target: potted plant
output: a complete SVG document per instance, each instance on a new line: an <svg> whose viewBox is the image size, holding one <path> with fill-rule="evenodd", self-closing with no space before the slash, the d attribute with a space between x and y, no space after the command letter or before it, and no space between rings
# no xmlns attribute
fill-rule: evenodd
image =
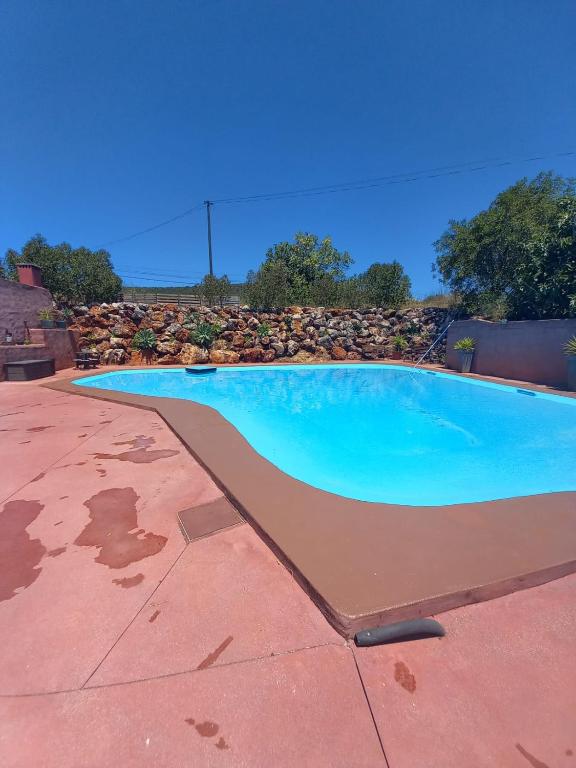
<svg viewBox="0 0 576 768"><path fill-rule="evenodd" d="M70 308L66 307L60 311L59 316L56 320L56 328L67 328L71 321L73 317L73 313Z"/></svg>
<svg viewBox="0 0 576 768"><path fill-rule="evenodd" d="M460 372L464 373L468 373L470 372L475 349L475 342L473 338L469 337L465 337L458 340L454 345L454 350L458 352L459 368Z"/></svg>
<svg viewBox="0 0 576 768"><path fill-rule="evenodd" d="M46 329L50 328L54 328L54 314L52 308L44 308L38 311L38 315L40 323L40 327Z"/></svg>
<svg viewBox="0 0 576 768"><path fill-rule="evenodd" d="M404 335L399 334L394 337L392 341L393 346L393 350L392 359L402 359L402 353L406 350L408 346L408 342Z"/></svg>
<svg viewBox="0 0 576 768"><path fill-rule="evenodd" d="M132 348L139 351L143 359L149 364L157 345L157 339L153 329L141 329L135 333L131 344Z"/></svg>
<svg viewBox="0 0 576 768"><path fill-rule="evenodd" d="M567 358L567 369L568 373L567 378L568 388L573 391L576 391L576 334L568 341L564 347L564 352Z"/></svg>

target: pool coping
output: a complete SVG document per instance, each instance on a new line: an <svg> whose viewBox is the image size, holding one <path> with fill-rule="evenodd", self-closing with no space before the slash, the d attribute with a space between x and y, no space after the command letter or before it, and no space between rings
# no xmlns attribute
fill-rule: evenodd
<svg viewBox="0 0 576 768"><path fill-rule="evenodd" d="M184 400L136 395L74 385L71 381L104 373L135 369L124 367L111 367L79 373L41 385L75 395L105 400L157 412L244 517L252 525L340 633L350 637L358 630L396 621L439 613L471 602L479 602L549 581L576 571L576 492L563 492L478 503L419 507L357 501L317 489L289 476L258 454L232 424L211 407ZM568 397L575 395L537 385L473 375L477 379ZM446 368L429 367L434 371L453 373Z"/></svg>

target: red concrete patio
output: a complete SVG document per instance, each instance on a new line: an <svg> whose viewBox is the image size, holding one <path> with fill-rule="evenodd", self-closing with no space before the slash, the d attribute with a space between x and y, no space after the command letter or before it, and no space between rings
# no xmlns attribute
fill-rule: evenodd
<svg viewBox="0 0 576 768"><path fill-rule="evenodd" d="M178 525L178 513L221 499L222 493L155 413L45 389L36 383L5 383L0 384L0 761L2 768L134 766L371 766L443 768L561 768L576 765L576 575L490 601L438 615L447 632L446 638L357 650L337 633L248 524L243 522L187 544Z"/></svg>

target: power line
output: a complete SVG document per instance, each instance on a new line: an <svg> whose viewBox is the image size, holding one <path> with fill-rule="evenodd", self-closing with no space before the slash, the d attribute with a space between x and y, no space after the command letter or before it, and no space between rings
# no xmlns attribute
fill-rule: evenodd
<svg viewBox="0 0 576 768"><path fill-rule="evenodd" d="M576 150L554 154L496 161L492 160L471 161L460 164L367 179L350 182L337 183L318 187L313 187L283 192L258 194L249 196L217 199L213 200L212 204L234 204L266 201L337 193L411 182L448 176L475 172L517 164L559 157L576 156Z"/></svg>
<svg viewBox="0 0 576 768"><path fill-rule="evenodd" d="M201 203L169 219L134 233L130 235L103 243L99 248L105 247L110 245L128 241L139 236L153 231L170 224L188 215L202 207L204 203Z"/></svg>
<svg viewBox="0 0 576 768"><path fill-rule="evenodd" d="M274 193L266 193L217 199L197 204L191 208L171 218L121 238L108 241L99 247L125 242L168 225L187 216L205 206L216 204L241 204L331 194L368 189L395 184L412 183L418 181L468 173L472 173L511 165L561 157L571 157L576 155L576 150L545 155L502 160L491 159L487 160L467 161L462 163L360 180Z"/></svg>
<svg viewBox="0 0 576 768"><path fill-rule="evenodd" d="M149 282L158 282L158 278L149 278L138 275L129 274L121 272L118 275L122 278L144 281ZM171 280L175 284L189 286L193 285L193 281Z"/></svg>

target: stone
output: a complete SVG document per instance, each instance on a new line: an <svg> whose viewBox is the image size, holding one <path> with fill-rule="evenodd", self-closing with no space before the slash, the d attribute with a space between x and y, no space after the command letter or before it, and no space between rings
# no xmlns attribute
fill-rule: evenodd
<svg viewBox="0 0 576 768"><path fill-rule="evenodd" d="M272 342L270 346L271 346L271 348L275 353L277 357L280 357L284 355L285 351L285 345L280 341L276 341L278 342Z"/></svg>
<svg viewBox="0 0 576 768"><path fill-rule="evenodd" d="M110 347L114 349L127 349L129 345L129 341L127 339L118 337L112 336L109 340Z"/></svg>
<svg viewBox="0 0 576 768"><path fill-rule="evenodd" d="M263 358L263 350L260 348L251 348L249 349L245 349L240 353L241 361L250 363L261 362Z"/></svg>
<svg viewBox="0 0 576 768"><path fill-rule="evenodd" d="M310 353L303 350L299 350L292 358L291 362L298 363L310 363L315 362L316 359L315 356Z"/></svg>
<svg viewBox="0 0 576 768"><path fill-rule="evenodd" d="M294 340L290 339L287 343L286 347L286 351L288 355L289 356L293 356L297 353L299 349L299 345Z"/></svg>
<svg viewBox="0 0 576 768"><path fill-rule="evenodd" d="M343 360L347 359L347 354L346 350L338 346L334 346L331 351L331 355L332 359L339 360Z"/></svg>
<svg viewBox="0 0 576 768"><path fill-rule="evenodd" d="M102 341L107 340L111 337L111 333L107 330L103 328L96 327L91 330L91 338L90 340L94 343L98 343Z"/></svg>
<svg viewBox="0 0 576 768"><path fill-rule="evenodd" d="M326 348L319 346L314 353L314 357L316 361L321 360L330 360L331 358L330 352Z"/></svg>
<svg viewBox="0 0 576 768"><path fill-rule="evenodd" d="M120 365L125 363L127 359L127 352L123 349L109 349L102 354L100 358L101 363L107 365Z"/></svg>
<svg viewBox="0 0 576 768"><path fill-rule="evenodd" d="M156 350L159 355L169 355L174 356L178 355L182 345L178 341L174 340L172 341L162 342L157 344Z"/></svg>
<svg viewBox="0 0 576 768"><path fill-rule="evenodd" d="M240 360L240 355L235 351L223 349L212 349L209 354L209 361L216 364L237 364Z"/></svg>
<svg viewBox="0 0 576 768"><path fill-rule="evenodd" d="M209 354L207 350L197 345L187 343L182 346L179 357L182 364L187 365L191 365L208 362L209 358Z"/></svg>

